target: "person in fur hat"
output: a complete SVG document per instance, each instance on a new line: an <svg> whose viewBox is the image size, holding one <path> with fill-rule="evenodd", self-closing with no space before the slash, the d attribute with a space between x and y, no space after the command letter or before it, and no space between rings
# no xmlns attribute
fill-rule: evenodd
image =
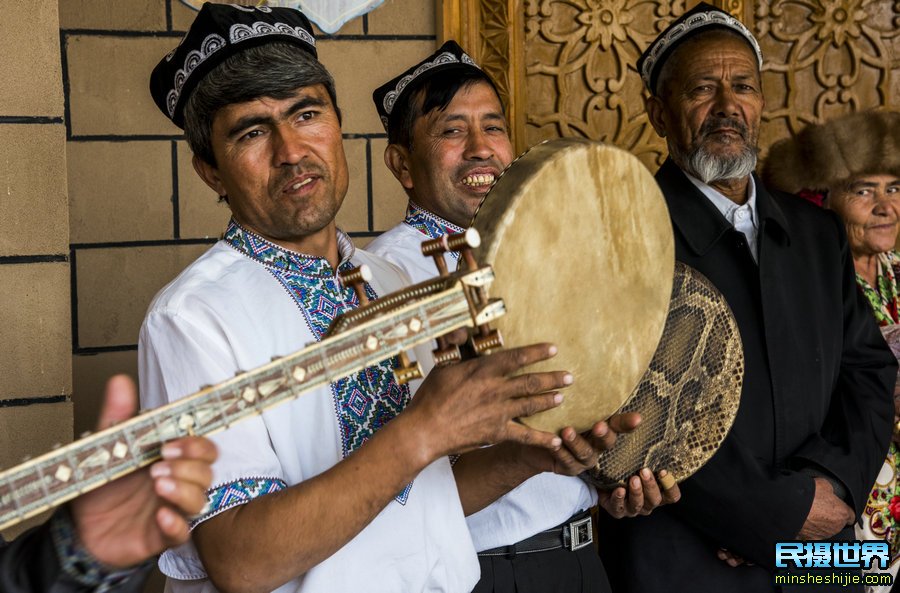
<svg viewBox="0 0 900 593"><path fill-rule="evenodd" d="M900 255L894 250L900 219L900 113L872 111L847 115L820 125L810 125L795 137L780 141L771 147L763 172L765 184L786 192L796 194L835 211L845 223L859 285L872 306L879 325L897 324L899 299L895 271L900 272Z"/></svg>
<svg viewBox="0 0 900 593"><path fill-rule="evenodd" d="M771 147L763 171L763 178L767 185L799 196L836 212L845 223L859 288L872 308L875 317L896 356L900 351L900 298L898 288L900 273L900 254L895 249L900 221L900 112L869 111L844 116L819 125L810 125L794 137L780 141ZM900 399L895 387L895 432L886 458L856 529L858 538L862 540L883 539L889 543L891 563L888 569L895 578L900 567L900 433L897 429L900 418ZM891 587L867 588L873 593L888 592Z"/></svg>

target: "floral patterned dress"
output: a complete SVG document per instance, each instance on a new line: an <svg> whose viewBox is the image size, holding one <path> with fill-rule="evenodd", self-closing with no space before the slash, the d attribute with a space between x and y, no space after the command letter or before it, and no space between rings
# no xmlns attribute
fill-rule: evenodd
<svg viewBox="0 0 900 593"><path fill-rule="evenodd" d="M900 274L900 254L894 251L888 251L877 256L877 273L875 287L871 285L857 273L856 277L857 283L873 310L876 320L880 326L890 325L900 323L898 316L898 306L900 302L898 298L898 288L896 279Z"/></svg>
<svg viewBox="0 0 900 593"><path fill-rule="evenodd" d="M857 537L862 540L886 540L890 547L891 563L888 570L896 578L900 564L900 478L900 457L897 446L892 442L889 448L888 454L872 489L861 519L856 529ZM857 273L856 278L857 284L871 306L877 322L882 327L900 323L897 312L900 307L897 280L900 275L900 254L891 251L878 255L876 285L871 285ZM867 592L878 593L890 591L891 587L875 587L867 586Z"/></svg>

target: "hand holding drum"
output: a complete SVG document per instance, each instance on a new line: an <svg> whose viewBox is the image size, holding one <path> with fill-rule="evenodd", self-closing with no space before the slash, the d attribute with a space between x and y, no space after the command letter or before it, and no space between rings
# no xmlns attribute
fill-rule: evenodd
<svg viewBox="0 0 900 593"><path fill-rule="evenodd" d="M481 234L482 243L475 256L493 267L496 275L493 292L503 298L509 313L496 324L509 345L553 340L560 349L553 365L570 370L576 377L561 406L520 420L529 426L554 433L569 425L581 432L617 412L639 412L644 419L634 432L620 436L615 447L602 455L596 471L590 472L589 481L599 486L616 487L645 467L656 473L667 469L667 480L682 481L711 457L732 424L739 400L743 362L737 326L724 300L706 279L685 265L675 266L672 228L664 199L652 176L636 157L620 149L587 140L566 139L540 143L511 164L485 198L471 225Z"/></svg>

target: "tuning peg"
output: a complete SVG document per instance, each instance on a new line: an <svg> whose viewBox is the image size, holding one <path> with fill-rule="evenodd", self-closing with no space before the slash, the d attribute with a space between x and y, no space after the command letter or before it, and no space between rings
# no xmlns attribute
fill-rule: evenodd
<svg viewBox="0 0 900 593"><path fill-rule="evenodd" d="M91 431L83 431L79 436L80 439L86 438L91 435Z"/></svg>
<svg viewBox="0 0 900 593"><path fill-rule="evenodd" d="M471 337L471 345L476 354L486 354L503 346L503 340L499 331L491 328L488 324L484 324L478 327L478 332Z"/></svg>
<svg viewBox="0 0 900 593"><path fill-rule="evenodd" d="M433 354L435 366L445 366L460 361L462 357L458 346L449 344L444 337L440 336L437 339L438 348L433 351Z"/></svg>
<svg viewBox="0 0 900 593"><path fill-rule="evenodd" d="M462 254L467 266L471 270L477 269L477 263L471 253L471 249L476 248L481 244L480 235L476 229L470 228L461 233L444 235L438 238L423 242L421 248L423 256L432 256L441 276L448 276L446 263L443 257L443 253L457 251Z"/></svg>
<svg viewBox="0 0 900 593"><path fill-rule="evenodd" d="M398 356L398 363L394 370L395 377L398 383L402 385L414 380L422 378L423 375L421 367L417 361L413 362L410 361L406 352L400 352Z"/></svg>
<svg viewBox="0 0 900 593"><path fill-rule="evenodd" d="M370 268L364 264L356 268L339 273L340 282L345 286L350 285L353 289L357 296L361 306L367 304L369 301L365 291L365 283L372 279L372 273Z"/></svg>

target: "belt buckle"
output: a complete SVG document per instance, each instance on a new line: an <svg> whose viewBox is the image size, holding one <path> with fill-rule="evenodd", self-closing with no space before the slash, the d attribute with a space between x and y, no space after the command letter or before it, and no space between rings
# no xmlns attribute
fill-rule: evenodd
<svg viewBox="0 0 900 593"><path fill-rule="evenodd" d="M593 539L592 518L589 516L583 519L569 523L570 539L568 548L572 551L576 551L593 543Z"/></svg>

